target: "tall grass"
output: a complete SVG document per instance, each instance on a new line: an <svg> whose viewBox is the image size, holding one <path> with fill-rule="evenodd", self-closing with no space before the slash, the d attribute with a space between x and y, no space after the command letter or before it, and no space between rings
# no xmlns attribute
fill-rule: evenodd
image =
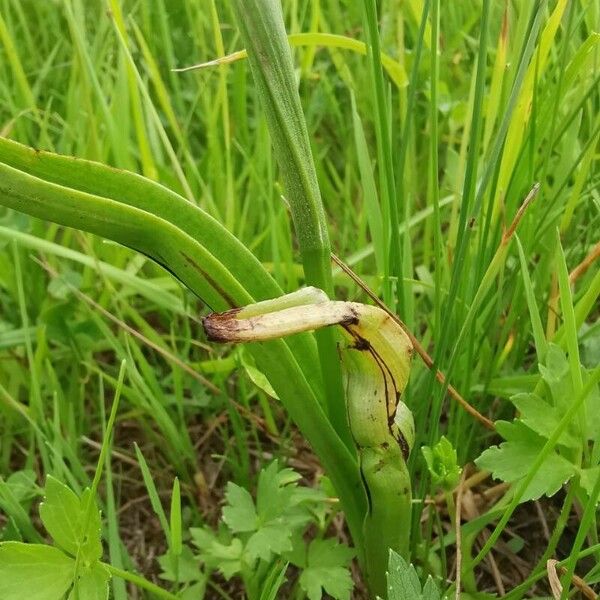
<svg viewBox="0 0 600 600"><path fill-rule="evenodd" d="M339 33L367 43L367 56L339 47L300 46L293 49L299 88L333 251L405 320L455 388L482 413L494 420L514 417L510 395L534 389L537 363L549 341L568 350L574 378L580 363L597 365L599 272L593 259L586 270L575 271L598 243L598 183L600 12L596 2L552 0L506 2L422 0L354 3L298 0L283 4L288 32ZM198 474L220 454L221 477L249 486L266 453L291 457L290 430L277 404L236 369L247 362L241 351L216 350L202 342L198 317L205 309L161 269L142 256L102 239L0 209L0 476L21 469L54 474L79 492L89 483L103 424L98 401L104 387L115 387L121 359L128 364L105 496L109 549L114 566L133 566L117 516L129 501L127 464L135 461L131 438L139 444L149 472L162 482L157 499L179 475L191 525L203 519L195 498ZM231 3L176 1L135 2L66 0L56 3L0 0L0 134L35 147L95 160L144 174L206 209L258 257L283 290L292 291L304 282L290 212L247 61L183 73L171 69L209 60L243 48ZM418 445L435 443L443 432L456 447L461 465L471 461L494 440L451 399L430 370L415 363L407 401L416 415ZM419 453L414 451L410 470L419 483L415 512L425 511L425 524L414 518L414 557L423 560L424 548L440 548L440 526L422 501L434 491ZM528 192L539 182L541 189L519 224L518 240L497 258L504 234ZM332 271L336 297L364 300L363 292L339 270ZM501 501L468 535L505 514L492 539L505 533L511 512ZM584 542L596 543L592 506L583 509L587 522L572 546L575 557ZM402 78L391 80L379 60L380 51L394 58ZM24 539L37 539L28 515L13 511ZM212 450L195 446L207 423L216 424ZM581 499L568 489L561 506L564 522ZM114 597L125 598L125 590L115 583ZM264 449L265 431L277 441ZM6 513L9 500L0 494L0 507ZM490 542L477 560L494 552ZM577 571L574 557L568 565L570 575ZM561 518L553 530L561 537ZM440 577L453 579L450 567Z"/></svg>

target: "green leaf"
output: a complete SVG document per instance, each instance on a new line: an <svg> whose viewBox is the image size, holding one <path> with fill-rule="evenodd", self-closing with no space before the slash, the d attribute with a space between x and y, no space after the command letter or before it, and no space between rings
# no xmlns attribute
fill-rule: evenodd
<svg viewBox="0 0 600 600"><path fill-rule="evenodd" d="M243 546L241 540L234 538L229 542L224 542L217 538L213 531L207 528L191 528L190 531L194 544L200 549L199 559L206 565L208 570L212 570L217 569L228 579L242 570L242 560Z"/></svg>
<svg viewBox="0 0 600 600"><path fill-rule="evenodd" d="M600 466L595 466L595 467L584 469L581 472L580 484L584 489L588 495L591 495L599 477L600 477Z"/></svg>
<svg viewBox="0 0 600 600"><path fill-rule="evenodd" d="M399 555L393 551L390 551L387 579L388 595L388 600L440 600L440 593L433 580L429 577L422 589L417 574L413 565L408 563Z"/></svg>
<svg viewBox="0 0 600 600"><path fill-rule="evenodd" d="M104 566L99 563L95 563L92 567L82 569L79 577L69 595L68 600L107 600L109 595L109 587L110 573Z"/></svg>
<svg viewBox="0 0 600 600"><path fill-rule="evenodd" d="M273 461L267 468L261 470L258 481L256 506L259 519L264 522L270 518L272 519L284 514L289 507L295 502L294 494L296 487L294 484L300 479L300 475L291 469L285 469L279 470L279 466L277 461Z"/></svg>
<svg viewBox="0 0 600 600"><path fill-rule="evenodd" d="M526 476L544 444L546 440L533 431L520 421L516 420L512 423L501 421L496 422L497 431L507 441L497 446L487 449L475 462L479 468L492 471L494 477L507 482L516 482ZM575 466L559 455L554 450L544 461L523 494L522 502L538 498L544 495L551 496L557 492L563 484L571 478L575 472Z"/></svg>
<svg viewBox="0 0 600 600"><path fill-rule="evenodd" d="M190 586L180 593L181 600L202 600L205 594L206 586L205 582L201 581Z"/></svg>
<svg viewBox="0 0 600 600"><path fill-rule="evenodd" d="M81 514L80 500L72 490L50 475L46 478L45 497L39 508L40 517L46 529L56 544L72 555L76 555L81 536L79 528Z"/></svg>
<svg viewBox="0 0 600 600"><path fill-rule="evenodd" d="M389 600L409 600L421 598L421 585L418 577L413 565L408 563L399 555L393 551L390 551L387 576L388 584L388 596Z"/></svg>
<svg viewBox="0 0 600 600"><path fill-rule="evenodd" d="M285 552L292 550L292 544L291 540L292 530L289 523L282 520L280 521L271 523L258 529L249 539L246 545L244 553L250 563L259 558L268 561L271 559L272 554L279 555Z"/></svg>
<svg viewBox="0 0 600 600"><path fill-rule="evenodd" d="M181 554L177 558L177 566L178 570L176 575L173 569L173 558L172 553L168 552L158 558L157 560L162 570L160 577L165 580L174 582L185 583L197 582L205 577L200 569L199 560L193 554L192 550L187 546L183 546Z"/></svg>
<svg viewBox="0 0 600 600"><path fill-rule="evenodd" d="M227 546L215 541L211 546L210 550L213 557L216 561L218 569L226 579L230 579L234 575L241 571L242 567L242 562L241 560L243 547L241 541L236 538L232 540L231 544Z"/></svg>
<svg viewBox="0 0 600 600"><path fill-rule="evenodd" d="M45 490L45 500L40 506L40 516L45 527L56 543L56 544L75 557L81 544L81 558L88 564L97 560L102 556L101 533L101 520L99 511L89 489L85 489L80 499L70 488L48 475Z"/></svg>
<svg viewBox="0 0 600 600"><path fill-rule="evenodd" d="M279 397L268 380L265 374L254 365L251 357L247 352L240 352L242 366L250 379L254 384L257 387L271 397L279 400Z"/></svg>
<svg viewBox="0 0 600 600"><path fill-rule="evenodd" d="M573 398L573 390L568 361L562 349L554 344L549 344L545 364L539 364L538 368L543 379L547 385L555 405L563 410L567 410Z"/></svg>
<svg viewBox="0 0 600 600"><path fill-rule="evenodd" d="M520 412L520 420L532 430L545 438L549 438L558 424L563 414L561 410L550 405L539 396L533 393L521 393L511 397L511 401ZM559 440L559 443L570 448L579 448L578 433L571 428L564 431Z"/></svg>
<svg viewBox="0 0 600 600"><path fill-rule="evenodd" d="M568 360L563 350L555 344L550 344L545 365L540 364L539 369L550 393L559 418L570 406L573 398L576 394L573 385L573 381ZM579 432L579 421L574 421L568 428L580 442L583 434L587 440L600 440L600 394L596 385L586 400L585 412L586 416L585 423L585 432ZM582 368L582 383L587 382L587 371Z"/></svg>
<svg viewBox="0 0 600 600"><path fill-rule="evenodd" d="M71 584L74 573L75 564L73 560L56 548L47 545L27 544L16 542L6 542L0 544L0 598L6 600L61 600Z"/></svg>
<svg viewBox="0 0 600 600"><path fill-rule="evenodd" d="M253 500L249 492L245 489L229 481L227 486L226 499L228 504L223 510L223 520L233 532L247 532L256 530L257 520L257 515Z"/></svg>
<svg viewBox="0 0 600 600"><path fill-rule="evenodd" d="M321 600L323 591L337 600L349 600L353 584L348 565L354 555L352 550L332 539L320 540L312 540L308 549L307 564L299 579L300 584L310 600Z"/></svg>

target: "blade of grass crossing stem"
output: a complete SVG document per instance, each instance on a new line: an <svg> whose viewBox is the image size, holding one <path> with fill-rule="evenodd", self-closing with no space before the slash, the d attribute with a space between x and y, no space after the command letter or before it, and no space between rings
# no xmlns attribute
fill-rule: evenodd
<svg viewBox="0 0 600 600"><path fill-rule="evenodd" d="M171 532L169 524L156 487L146 461L137 443L134 443L134 447L136 454L137 460L141 470L143 479L151 505L160 522L163 532L167 540L171 540Z"/></svg>
<svg viewBox="0 0 600 600"><path fill-rule="evenodd" d="M578 330L576 323L569 279L569 275L565 257L560 238L560 234L557 229L556 233L558 268L558 280L561 306L564 323L568 359L572 381L573 389L576 394L580 393L583 386L583 378L580 363L579 347L577 335ZM578 413L578 418L582 445L580 449L579 461L582 456L588 454L588 447L585 438L586 424L585 403Z"/></svg>
<svg viewBox="0 0 600 600"><path fill-rule="evenodd" d="M539 362L543 363L547 352L547 344L541 319L538 309L531 279L529 275L527 263L520 239L515 234L519 254L521 270L526 298L529 311L533 335L536 348L537 357Z"/></svg>
<svg viewBox="0 0 600 600"><path fill-rule="evenodd" d="M488 149L492 134L494 125L497 119L502 95L502 87L507 67L507 53L509 25L510 26L508 4L506 4L497 43L495 59L490 84L485 116L485 126L482 145L482 151L485 153Z"/></svg>
<svg viewBox="0 0 600 600"><path fill-rule="evenodd" d="M91 487L91 496L94 497L96 496L105 461L108 452L111 444L111 438L115 423L124 382L125 374L127 370L127 362L123 360L120 366L115 392L114 400L113 400L109 417L103 436L103 440L94 476Z"/></svg>
<svg viewBox="0 0 600 600"><path fill-rule="evenodd" d="M333 296L333 289L330 258L331 251L328 231L306 126L297 89L293 65L279 0L235 0L234 5L239 29L246 47L254 80L262 106L266 114L270 134L291 210L301 254L307 284L323 289L328 295ZM325 329L316 334L320 361L326 393L328 416L335 430L346 445L353 452L353 444L347 421L340 363L337 354L334 330Z"/></svg>
<svg viewBox="0 0 600 600"><path fill-rule="evenodd" d="M94 509L98 488L111 444L111 439L118 410L125 375L127 368L127 362L123 360L120 366L115 392L108 421L103 433L103 439L92 483L90 492L84 514L83 522L84 524L83 531L85 531ZM84 540L82 540L78 548L75 560L75 572L77 574L81 559L81 552ZM105 411L101 408L102 416ZM101 397L101 403L105 399Z"/></svg>

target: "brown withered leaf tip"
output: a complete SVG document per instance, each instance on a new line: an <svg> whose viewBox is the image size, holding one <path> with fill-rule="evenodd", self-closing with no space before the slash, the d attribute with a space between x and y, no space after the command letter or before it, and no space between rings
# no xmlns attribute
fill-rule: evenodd
<svg viewBox="0 0 600 600"><path fill-rule="evenodd" d="M235 318L242 308L234 308L227 311L219 313L212 313L202 319L202 323L208 340L215 342L231 342L235 336L234 333L240 329L240 322Z"/></svg>

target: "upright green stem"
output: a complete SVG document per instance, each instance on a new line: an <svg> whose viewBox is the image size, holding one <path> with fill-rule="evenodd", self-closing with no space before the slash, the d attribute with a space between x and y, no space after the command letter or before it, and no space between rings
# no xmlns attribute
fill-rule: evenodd
<svg viewBox="0 0 600 600"><path fill-rule="evenodd" d="M247 53L259 98L266 115L269 130L293 219L303 263L306 283L322 289L333 296L330 256L331 250L326 220L315 169L306 125L302 110L288 41L279 0L234 0L234 5L240 31ZM348 447L352 449L352 441L346 418L341 371L336 351L336 340L332 331L322 331L317 334L320 361L327 401L327 413L336 431Z"/></svg>

